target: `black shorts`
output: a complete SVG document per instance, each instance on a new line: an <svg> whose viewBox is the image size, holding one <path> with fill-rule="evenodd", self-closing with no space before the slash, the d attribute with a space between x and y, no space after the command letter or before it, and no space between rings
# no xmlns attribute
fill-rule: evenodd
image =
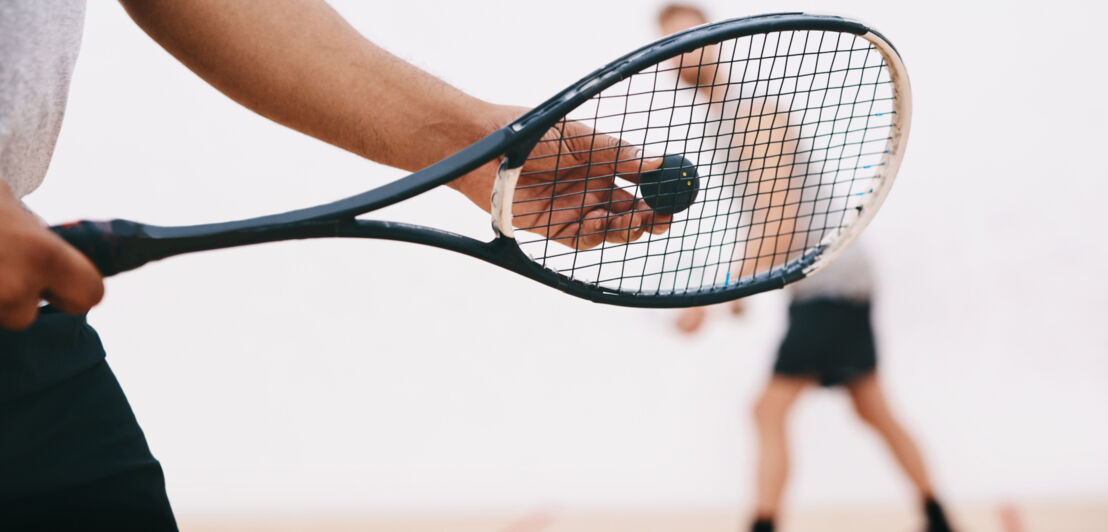
<svg viewBox="0 0 1108 532"><path fill-rule="evenodd" d="M177 529L166 495L162 468L150 452L144 436L119 385L105 360L99 338L82 318L46 310L28 331L0 331L0 381L6 385L0 392L0 530L133 530L160 531Z"/></svg>
<svg viewBox="0 0 1108 532"><path fill-rule="evenodd" d="M780 346L773 372L782 376L815 378L823 386L843 385L874 370L876 366L876 352L870 316L870 304L843 300L818 299L792 303L789 307L789 324L787 333Z"/></svg>

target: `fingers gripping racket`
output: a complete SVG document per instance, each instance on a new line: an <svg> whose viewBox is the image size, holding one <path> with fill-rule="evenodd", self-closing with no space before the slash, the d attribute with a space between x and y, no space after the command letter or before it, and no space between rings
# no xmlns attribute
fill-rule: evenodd
<svg viewBox="0 0 1108 532"><path fill-rule="evenodd" d="M334 237L389 239L435 246L476 257L573 295L598 302L637 307L683 307L726 301L782 286L816 272L848 246L872 218L891 187L907 141L911 106L908 76L896 51L884 37L860 23L836 17L778 13L703 25L652 43L599 69L505 127L440 162L384 186L325 205L239 221L180 227L161 227L120 220L66 224L51 229L88 256L106 277L177 254L291 239ZM496 159L501 160L492 195L493 238L486 242L445 231L403 223L355 218L442 185Z"/></svg>

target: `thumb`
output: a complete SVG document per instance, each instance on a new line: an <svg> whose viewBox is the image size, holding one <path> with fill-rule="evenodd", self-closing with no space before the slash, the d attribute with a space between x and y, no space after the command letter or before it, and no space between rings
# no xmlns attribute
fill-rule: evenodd
<svg viewBox="0 0 1108 532"><path fill-rule="evenodd" d="M646 157L640 147L626 143L618 137L593 131L580 123L574 122L567 125L566 134L571 141L570 144L573 150L581 152L579 158L588 163L589 167L588 173L589 177L600 177L616 175L636 183L640 173L661 168L663 158Z"/></svg>

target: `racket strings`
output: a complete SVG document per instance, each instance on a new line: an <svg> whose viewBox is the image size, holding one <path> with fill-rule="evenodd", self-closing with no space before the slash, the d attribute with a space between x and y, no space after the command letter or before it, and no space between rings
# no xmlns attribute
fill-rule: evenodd
<svg viewBox="0 0 1108 532"><path fill-rule="evenodd" d="M570 113L536 146L522 170L513 205L518 244L539 264L571 278L618 291L634 293L691 293L737 286L773 276L837 236L854 220L879 183L896 120L894 88L882 56L868 41L847 32L797 31L761 34L715 43L649 67L606 89ZM700 188L691 206L669 218L650 211L634 181L645 157L680 154L696 165ZM608 226L589 213L624 218L627 222Z"/></svg>
<svg viewBox="0 0 1108 532"><path fill-rule="evenodd" d="M570 192L563 194L554 194L548 197L528 198L520 199L514 202L517 206L528 203L544 203L550 200L573 196L578 197L579 193ZM616 177L616 173L604 175L578 178L564 177L557 180L557 185L566 185L594 180L598 177ZM888 152L884 148L879 151L873 151L858 153L862 157L881 156ZM794 165L790 164L767 165L762 167L763 170L773 170L789 168ZM517 190L532 188L549 187L548 183L539 183L517 186ZM631 191L636 189L638 185L620 185L616 183L611 190L621 189ZM562 171L567 173L578 168L587 168L591 165L583 164L581 165L563 167ZM838 145L832 147L841 148L851 145L860 145L873 143L871 140L864 142L855 142ZM765 158L752 158L733 160L727 162L748 163ZM855 170L869 168L869 165L851 167L839 167L839 170ZM833 159L824 158L809 160L807 164L820 163L825 163ZM539 211L517 212L517 216L537 214L548 210ZM797 150L792 154L797 155L810 154L816 150ZM516 228L524 230L536 229L541 226L525 226ZM806 172L802 174L794 174L795 177L804 177L811 174ZM638 161L638 159L626 159L617 162L627 162ZM561 210L575 210L577 207L565 207ZM880 140L886 141L891 140L892 136L887 136ZM800 188L808 187L812 185L805 185ZM876 164L883 166L884 162ZM761 145L769 145L768 142ZM557 207L551 210L559 210Z"/></svg>

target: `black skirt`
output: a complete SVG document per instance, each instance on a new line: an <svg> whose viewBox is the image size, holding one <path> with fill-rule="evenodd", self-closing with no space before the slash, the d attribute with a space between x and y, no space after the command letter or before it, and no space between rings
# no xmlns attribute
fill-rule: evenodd
<svg viewBox="0 0 1108 532"><path fill-rule="evenodd" d="M814 378L823 386L845 385L857 378L872 372L876 366L876 351L870 316L870 304L832 299L817 299L792 303L789 307L789 327L779 349L773 373L784 376Z"/></svg>

